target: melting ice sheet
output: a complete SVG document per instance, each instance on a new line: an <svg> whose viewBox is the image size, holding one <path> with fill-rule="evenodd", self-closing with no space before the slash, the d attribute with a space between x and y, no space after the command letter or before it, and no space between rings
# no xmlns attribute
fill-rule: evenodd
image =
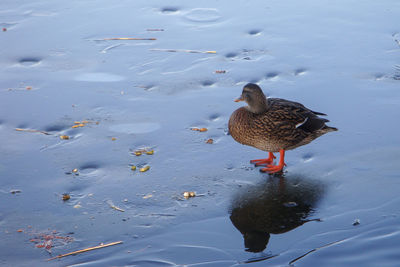
<svg viewBox="0 0 400 267"><path fill-rule="evenodd" d="M51 256L119 240L124 244L45 263L51 266L129 266L235 266L250 262L256 266L285 266L292 262L297 266L369 266L397 266L399 261L400 230L399 225L400 149L399 128L400 4L399 0L369 1L340 0L336 1L168 1L36 1L2 0L0 15L0 226L0 266L41 266L50 255L43 244L51 245ZM258 83L268 96L299 101L311 109L328 114L329 124L340 129L286 154L287 172L284 177L272 177L261 173L248 160L266 157L266 153L237 143L226 132L228 117L240 105L233 102L247 82ZM196 197L184 199L183 192L196 192ZM150 148L155 153L131 153L144 148ZM204 128L208 131L191 131L192 127ZM151 167L145 172L138 171L144 166ZM63 202L64 194L71 198Z"/></svg>

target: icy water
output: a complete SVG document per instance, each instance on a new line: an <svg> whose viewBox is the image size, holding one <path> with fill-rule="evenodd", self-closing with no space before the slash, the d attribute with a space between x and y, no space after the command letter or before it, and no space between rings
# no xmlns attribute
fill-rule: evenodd
<svg viewBox="0 0 400 267"><path fill-rule="evenodd" d="M400 102L400 2L396 0L378 1L173 1L35 1L2 0L0 15L0 69L0 265L8 266L215 266L400 266L400 174L399 106ZM287 152L287 171L280 177L261 173L248 160L267 156L264 152L237 144L227 133L227 122L231 113L241 105L232 101L248 81L258 83L269 96L299 101L314 110L324 112L339 131L325 135L306 146ZM50 261L46 260L57 255L116 241L122 244ZM195 191L197 196L186 200L183 196L184 191ZM138 156L133 153L141 148L151 153ZM142 40L105 40L105 38L138 38ZM206 132L192 131L190 127L207 128ZM145 173L138 170L145 166L151 166ZM63 194L68 194L71 199L63 201Z"/></svg>

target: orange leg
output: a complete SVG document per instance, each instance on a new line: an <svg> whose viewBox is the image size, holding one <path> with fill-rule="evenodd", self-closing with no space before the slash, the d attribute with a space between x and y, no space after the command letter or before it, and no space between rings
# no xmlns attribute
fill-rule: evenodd
<svg viewBox="0 0 400 267"><path fill-rule="evenodd" d="M258 159L252 160L249 162L255 164L255 166L259 166L265 164L267 165L272 164L274 159L276 158L272 152L269 152L269 157L265 159Z"/></svg>
<svg viewBox="0 0 400 267"><path fill-rule="evenodd" d="M286 164L284 162L285 151L286 150L282 149L278 152L280 152L280 157L279 164L277 165L267 165L267 167L265 168L263 168L259 171L266 172L267 172L271 174L273 173L282 172L283 169Z"/></svg>

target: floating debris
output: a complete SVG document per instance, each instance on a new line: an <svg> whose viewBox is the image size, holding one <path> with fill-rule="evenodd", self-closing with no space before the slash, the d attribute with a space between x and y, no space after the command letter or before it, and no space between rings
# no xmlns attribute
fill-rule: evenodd
<svg viewBox="0 0 400 267"><path fill-rule="evenodd" d="M88 120L84 120L82 121L74 121L74 125L71 126L71 128L76 128L85 127L87 124L94 123L97 125L99 124L98 120L97 122L90 121Z"/></svg>
<svg viewBox="0 0 400 267"><path fill-rule="evenodd" d="M214 142L215 141L211 138L207 140L204 142L208 144L213 144Z"/></svg>
<svg viewBox="0 0 400 267"><path fill-rule="evenodd" d="M10 193L13 194L21 193L22 191L18 189L13 189L15 190L10 190Z"/></svg>
<svg viewBox="0 0 400 267"><path fill-rule="evenodd" d="M32 90L32 86L26 86L25 89L28 90Z"/></svg>
<svg viewBox="0 0 400 267"><path fill-rule="evenodd" d="M196 195L196 193L192 191L187 191L183 193L184 198L187 199L193 197L197 196Z"/></svg>
<svg viewBox="0 0 400 267"><path fill-rule="evenodd" d="M178 49L160 49L154 48L156 49L150 49L150 51L154 51L171 52L178 52L195 53L200 53L211 54L215 54L218 52L214 51L206 51L194 50Z"/></svg>
<svg viewBox="0 0 400 267"><path fill-rule="evenodd" d="M191 129L193 131L205 132L209 130L207 128L203 128L193 127L189 129Z"/></svg>
<svg viewBox="0 0 400 267"><path fill-rule="evenodd" d="M71 138L67 135L62 135L61 134L60 139L64 140L68 140Z"/></svg>
<svg viewBox="0 0 400 267"><path fill-rule="evenodd" d="M2 28L2 31L5 32L7 31L7 28Z"/></svg>
<svg viewBox="0 0 400 267"><path fill-rule="evenodd" d="M116 141L118 139L114 137L111 138L112 141Z"/></svg>
<svg viewBox="0 0 400 267"><path fill-rule="evenodd" d="M36 248L45 248L50 254L53 247L59 247L67 244L74 241L73 237L69 235L74 233L69 233L65 236L61 235L58 231L54 230L47 230L43 232L38 232L30 230L23 231L21 228L18 232L23 232L32 236L33 236L29 241L34 243ZM28 226L28 228L33 228L30 226Z"/></svg>
<svg viewBox="0 0 400 267"><path fill-rule="evenodd" d="M18 229L17 232L19 232L19 233L23 232L23 229Z"/></svg>
<svg viewBox="0 0 400 267"><path fill-rule="evenodd" d="M124 209L118 207L115 205L114 204L111 200L107 200L107 202L112 209L122 212L125 212L125 210L122 210Z"/></svg>
<svg viewBox="0 0 400 267"><path fill-rule="evenodd" d="M73 208L78 209L82 207L80 204L81 203L74 205Z"/></svg>
<svg viewBox="0 0 400 267"><path fill-rule="evenodd" d="M149 170L150 168L150 166L148 165L145 166L139 169L140 172L145 172Z"/></svg>
<svg viewBox="0 0 400 267"><path fill-rule="evenodd" d="M353 223L353 226L356 226L360 224L360 219L355 219Z"/></svg>
<svg viewBox="0 0 400 267"><path fill-rule="evenodd" d="M72 173L77 173L78 171L78 169L76 168L72 170Z"/></svg>
<svg viewBox="0 0 400 267"><path fill-rule="evenodd" d="M134 155L139 156L144 155L142 154L153 155L155 151L153 150L155 149L145 148L139 148L141 149L136 149L133 153Z"/></svg>
<svg viewBox="0 0 400 267"><path fill-rule="evenodd" d="M132 165L131 168L132 171L134 171L138 168L134 165Z"/></svg>
<svg viewBox="0 0 400 267"><path fill-rule="evenodd" d="M215 73L218 74L225 74L226 72L226 70L216 70Z"/></svg>
<svg viewBox="0 0 400 267"><path fill-rule="evenodd" d="M154 154L154 150L152 150L144 152L148 155L153 155Z"/></svg>
<svg viewBox="0 0 400 267"><path fill-rule="evenodd" d="M72 255L81 254L79 253L87 252L89 251L98 249L123 243L123 241L116 241L118 242L114 242L106 244L101 244L98 246L88 248L76 251L75 251L68 253L60 255L57 256L49 259L46 261L49 261L60 258Z"/></svg>
<svg viewBox="0 0 400 267"><path fill-rule="evenodd" d="M62 196L62 200L65 201L67 201L71 198L69 194L68 193L64 193Z"/></svg>
<svg viewBox="0 0 400 267"><path fill-rule="evenodd" d="M153 197L153 195L152 194L148 194L144 196L143 195L143 199L147 199Z"/></svg>

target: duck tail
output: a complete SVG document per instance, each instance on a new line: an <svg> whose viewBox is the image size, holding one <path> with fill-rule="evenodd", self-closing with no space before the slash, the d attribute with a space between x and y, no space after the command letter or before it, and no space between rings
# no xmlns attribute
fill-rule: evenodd
<svg viewBox="0 0 400 267"><path fill-rule="evenodd" d="M321 129L324 130L325 132L338 131L338 128L334 127L331 127L326 125Z"/></svg>
<svg viewBox="0 0 400 267"><path fill-rule="evenodd" d="M312 110L310 111L316 115L325 116L327 116L327 114L319 112L317 112Z"/></svg>

